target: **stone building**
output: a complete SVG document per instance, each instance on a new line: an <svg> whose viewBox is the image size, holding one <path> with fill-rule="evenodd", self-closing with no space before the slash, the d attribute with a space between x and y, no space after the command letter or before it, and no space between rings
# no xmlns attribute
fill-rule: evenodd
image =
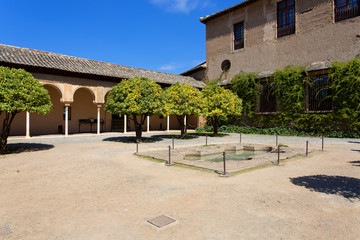
<svg viewBox="0 0 360 240"><path fill-rule="evenodd" d="M329 72L334 61L348 61L360 55L360 0L246 0L236 5L211 15L201 18L200 21L206 25L206 49L207 79L212 80L216 79L220 81L219 85L229 85L234 76L242 71L247 72L254 72L258 74L258 79L262 86L262 94L259 96L255 111L262 114L276 113L279 103L275 96L270 89L273 74L275 69L282 69L289 65L305 67L311 78L311 83L307 86L305 99L305 112L310 113L324 113L332 111L331 91L328 87L330 83Z"/></svg>
<svg viewBox="0 0 360 240"><path fill-rule="evenodd" d="M204 62L187 71L180 74L180 75L193 77L195 79L199 81L206 81L206 68L207 70L206 62Z"/></svg>
<svg viewBox="0 0 360 240"><path fill-rule="evenodd" d="M22 112L15 117L11 130L11 135L25 135L56 134L71 134L85 132L89 132L118 131L123 132L134 130L133 123L125 116L112 115L104 111L107 95L112 88L123 79L128 79L135 76L151 78L164 88L176 83L187 84L202 89L205 85L191 77L182 76L124 66L110 63L96 61L53 53L4 45L0 44L0 66L4 66L25 69L43 84L44 88L48 90L53 106L52 111L44 116ZM175 116L162 117L152 116L148 118L143 130L164 130L179 129L178 123ZM188 128L195 128L198 124L199 118L191 116L187 120Z"/></svg>
<svg viewBox="0 0 360 240"><path fill-rule="evenodd" d="M202 23L206 24L206 51L207 79L213 79L230 80L233 76L241 71L259 73L264 71L266 76L270 71L283 68L288 65L307 66L312 64L311 69L316 70L313 66L329 66L329 63L336 61L348 61L360 53L360 0L246 0L234 6L211 15L199 19Z"/></svg>

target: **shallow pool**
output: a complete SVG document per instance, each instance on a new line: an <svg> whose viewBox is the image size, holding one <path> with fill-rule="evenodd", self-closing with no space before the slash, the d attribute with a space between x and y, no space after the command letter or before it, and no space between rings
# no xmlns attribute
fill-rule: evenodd
<svg viewBox="0 0 360 240"><path fill-rule="evenodd" d="M230 151L226 152L226 160L233 160L238 161L249 160L249 157L255 155L267 153L267 151L256 151L243 150L239 151ZM215 153L217 154L212 154L200 156L195 156L189 155L184 157L185 160L198 160L205 161L218 162L223 161L223 153Z"/></svg>

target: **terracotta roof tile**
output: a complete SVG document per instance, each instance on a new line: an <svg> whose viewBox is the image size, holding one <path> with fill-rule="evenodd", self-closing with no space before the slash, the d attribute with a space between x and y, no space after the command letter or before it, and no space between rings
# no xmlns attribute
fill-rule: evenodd
<svg viewBox="0 0 360 240"><path fill-rule="evenodd" d="M129 78L137 76L150 78L158 83L167 84L175 84L178 82L182 84L187 84L199 88L205 87L204 83L200 81L196 81L194 78L190 77L154 71L119 65L111 63L97 61L48 52L0 44L0 62L15 64L26 66L37 67L49 69L58 70L81 74L90 74L105 77L117 78L121 79L125 78Z"/></svg>

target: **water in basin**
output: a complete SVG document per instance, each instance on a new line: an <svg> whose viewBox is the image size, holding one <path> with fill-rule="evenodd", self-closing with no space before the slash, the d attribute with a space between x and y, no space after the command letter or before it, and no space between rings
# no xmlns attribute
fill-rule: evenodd
<svg viewBox="0 0 360 240"><path fill-rule="evenodd" d="M255 155L267 153L267 151L256 151L243 150L239 151L227 151L226 154L226 160L231 160L240 161L249 160L249 157ZM203 156L185 156L185 160L200 160L205 161L218 162L223 161L223 154L221 153L217 153L215 154L211 154Z"/></svg>

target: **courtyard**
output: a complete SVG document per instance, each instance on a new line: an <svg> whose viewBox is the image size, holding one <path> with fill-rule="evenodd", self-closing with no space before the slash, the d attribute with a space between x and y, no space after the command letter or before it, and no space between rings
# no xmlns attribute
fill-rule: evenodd
<svg viewBox="0 0 360 240"><path fill-rule="evenodd" d="M65 138L61 136L35 137L29 140L9 138L10 153L0 156L0 239L360 239L360 139L325 139L325 152L321 151L321 138L279 137L279 143L305 151L305 141L309 140L311 153L308 157L301 155L282 161L279 166L271 163L265 167L237 173L228 178L222 178L214 172L180 166L166 167L163 162L141 157L134 155L135 147L133 133L125 134L105 133L101 136L86 134ZM139 144L139 152L162 150L166 152L173 139L162 132L144 133L144 143ZM245 143L275 145L275 136L243 135L241 140ZM176 140L175 144L176 148L185 148L204 145L206 136L196 136L187 140ZM239 134L228 134L221 137L208 138L209 144L222 144L239 142ZM165 214L177 221L161 228L151 225L148 220Z"/></svg>

